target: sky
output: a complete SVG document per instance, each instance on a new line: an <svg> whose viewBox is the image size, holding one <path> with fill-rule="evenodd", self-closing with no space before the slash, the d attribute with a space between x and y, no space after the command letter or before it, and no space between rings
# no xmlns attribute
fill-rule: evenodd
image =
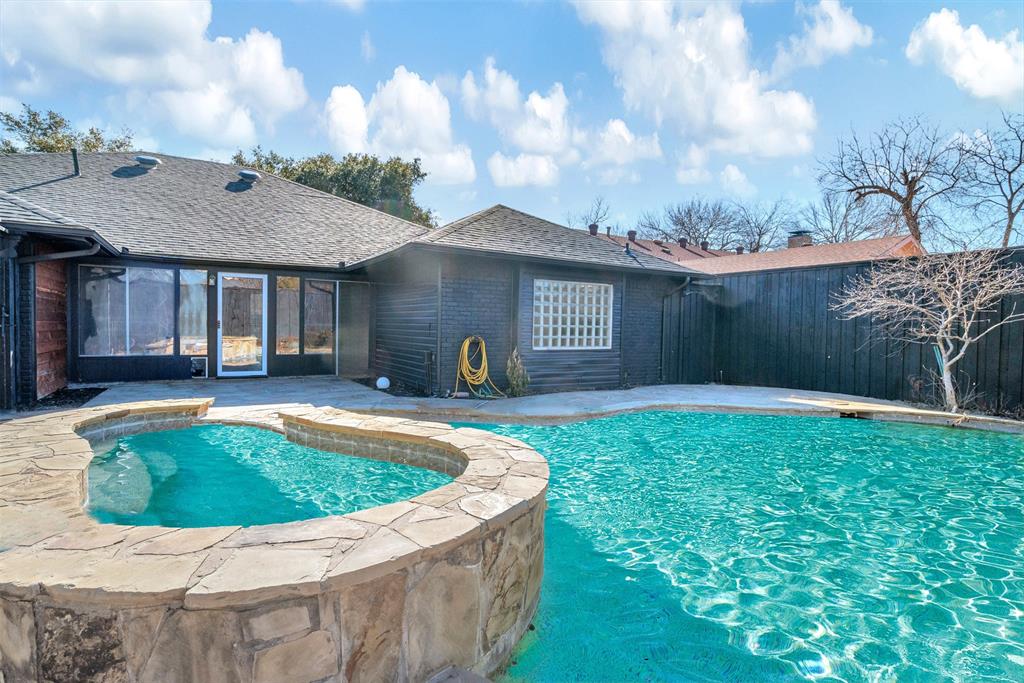
<svg viewBox="0 0 1024 683"><path fill-rule="evenodd" d="M612 209L609 222L625 230L644 212L696 196L799 203L817 196L816 166L852 129L864 135L899 117L921 114L948 131L974 131L999 122L1000 111L1024 112L1024 2L1009 2L646 2L375 2L368 0L249 2L4 2L0 3L0 111L18 111L21 103L64 113L77 128L132 129L137 145L146 151L227 161L235 150L259 145L289 156L357 152L420 158L428 177L415 196L444 223L500 202L560 223L601 194Z"/></svg>

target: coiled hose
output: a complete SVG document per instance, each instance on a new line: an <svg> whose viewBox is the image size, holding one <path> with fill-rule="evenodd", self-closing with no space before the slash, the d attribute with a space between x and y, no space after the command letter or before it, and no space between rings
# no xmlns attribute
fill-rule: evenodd
<svg viewBox="0 0 1024 683"><path fill-rule="evenodd" d="M494 398L506 396L492 382L489 375L485 341L482 337L473 335L466 338L463 342L460 350L455 390L456 396L459 391L460 383L464 380L473 395L479 398ZM472 364L479 357L479 366L474 368ZM471 353L474 342L477 348Z"/></svg>

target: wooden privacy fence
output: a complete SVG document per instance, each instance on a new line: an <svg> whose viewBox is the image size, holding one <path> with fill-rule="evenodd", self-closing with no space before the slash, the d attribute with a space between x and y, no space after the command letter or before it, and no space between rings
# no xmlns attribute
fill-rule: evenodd
<svg viewBox="0 0 1024 683"><path fill-rule="evenodd" d="M869 263L747 273L721 276L721 287L692 287L664 299L662 379L670 383L715 383L782 387L853 394L885 399L923 402L938 394L934 374L938 368L932 347L886 339L869 319L842 320L829 308L833 294L841 290L848 279L871 268ZM1024 324L1018 322L993 331L971 348L960 363L956 378L963 394L979 408L1009 410L1024 408ZM1006 297L993 317L997 321L1014 309L1024 312L1024 296ZM1009 252L1007 262L1024 264L1024 248Z"/></svg>

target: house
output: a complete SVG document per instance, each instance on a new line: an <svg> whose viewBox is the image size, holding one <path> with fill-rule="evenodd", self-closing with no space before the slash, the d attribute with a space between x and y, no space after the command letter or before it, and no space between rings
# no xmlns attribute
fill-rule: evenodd
<svg viewBox="0 0 1024 683"><path fill-rule="evenodd" d="M795 231L790 234L786 248L769 251L723 255L717 258L686 262L689 268L711 275L723 275L736 273L852 263L910 256L924 255L925 251L921 244L909 234L836 243L813 244L810 234L805 231Z"/></svg>
<svg viewBox="0 0 1024 683"><path fill-rule="evenodd" d="M434 230L286 180L228 164L146 153L0 155L0 231L3 321L3 407L28 405L68 383L227 377L322 375L360 377L383 374L426 393L443 394L454 386L458 349L466 335L478 334L487 340L492 378L502 387L507 356L518 346L536 391L609 387L660 382L662 304L665 296L700 272L498 205Z"/></svg>

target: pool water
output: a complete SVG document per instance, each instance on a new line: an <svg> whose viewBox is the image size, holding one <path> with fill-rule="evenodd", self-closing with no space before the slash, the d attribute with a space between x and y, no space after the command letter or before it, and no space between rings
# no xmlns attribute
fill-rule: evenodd
<svg viewBox="0 0 1024 683"><path fill-rule="evenodd" d="M134 525L160 525L176 527L271 524L346 513L413 497L452 481L450 476L427 469L322 451L291 442L275 432L253 427L218 425L203 425L186 429L143 433L125 437L99 448L89 468L89 512L101 522Z"/></svg>
<svg viewBox="0 0 1024 683"><path fill-rule="evenodd" d="M585 681L1024 681L1024 439L1018 436L868 421L802 417L649 412L556 426L485 426L490 430L524 440L548 458L551 470L546 527L545 574L535 628L521 640L503 680L546 682Z"/></svg>

